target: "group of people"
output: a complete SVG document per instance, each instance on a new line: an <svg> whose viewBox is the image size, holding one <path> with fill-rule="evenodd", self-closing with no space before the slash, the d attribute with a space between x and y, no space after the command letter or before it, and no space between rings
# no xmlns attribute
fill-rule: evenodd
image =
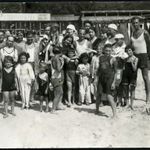
<svg viewBox="0 0 150 150"><path fill-rule="evenodd" d="M146 111L150 114L150 85L148 75L148 60L150 57L150 37L149 33L141 28L140 23L140 18L133 17L132 22L134 29L130 39L130 44L126 46L124 35L118 32L116 24L109 24L106 32L97 37L95 29L90 21L85 21L84 26L77 31L73 24L69 24L64 31L60 34L58 24L54 24L45 28L45 33L41 39L37 34L30 31L27 34L26 39L22 32L18 32L15 38L10 34L6 37L3 32L0 32L0 91L1 89L4 105L4 118L8 118L8 105L11 101L11 109L10 113L15 116L16 115L14 109L16 96L20 96L22 103L21 109L29 109L36 96L39 101L39 111L43 112L43 102L46 101L46 108L45 112L49 112L49 102L52 101L52 107L50 112L54 113L58 110L65 109L64 105L71 107L74 103L80 106L84 104L89 105L92 103L96 103L96 114L101 113L99 110L100 105L103 105L103 98L107 100L111 106L114 119L117 115L116 108L118 106L134 109L133 104L135 97L135 92L138 68L141 69L145 85L146 95Z"/></svg>

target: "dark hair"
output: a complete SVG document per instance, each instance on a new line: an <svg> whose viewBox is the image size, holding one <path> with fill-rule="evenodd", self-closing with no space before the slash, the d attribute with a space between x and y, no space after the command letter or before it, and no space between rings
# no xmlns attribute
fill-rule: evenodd
<svg viewBox="0 0 150 150"><path fill-rule="evenodd" d="M85 58L87 58L89 61L89 57L88 53L82 53L79 58L79 60L82 64L82 60Z"/></svg>
<svg viewBox="0 0 150 150"><path fill-rule="evenodd" d="M56 54L61 54L62 50L63 49L59 46L54 46L53 49L53 53Z"/></svg>
<svg viewBox="0 0 150 150"><path fill-rule="evenodd" d="M79 29L78 32L81 30L84 30L85 32L85 27L84 29L83 27Z"/></svg>
<svg viewBox="0 0 150 150"><path fill-rule="evenodd" d="M14 60L13 57L9 56L5 56L4 59L4 64L9 61L10 62L13 64L14 64Z"/></svg>
<svg viewBox="0 0 150 150"><path fill-rule="evenodd" d="M73 40L74 40L72 35L67 35L63 38L63 42L64 41L69 38L71 38L72 40L72 44L73 42Z"/></svg>
<svg viewBox="0 0 150 150"><path fill-rule="evenodd" d="M27 36L32 35L33 37L33 32L31 31L27 31L27 35L26 33Z"/></svg>
<svg viewBox="0 0 150 150"><path fill-rule="evenodd" d="M130 50L134 51L133 47L131 45L127 45L125 48L125 52L127 52L128 49L132 49Z"/></svg>
<svg viewBox="0 0 150 150"><path fill-rule="evenodd" d="M112 48L112 44L105 44L103 48L104 51L106 48Z"/></svg>
<svg viewBox="0 0 150 150"><path fill-rule="evenodd" d="M137 16L136 16L132 18L131 21L132 22L137 19L137 21L138 19L140 23L142 20L143 19Z"/></svg>
<svg viewBox="0 0 150 150"><path fill-rule="evenodd" d="M30 56L29 53L23 52L21 54L20 52L18 59L18 63L20 63L20 60L23 55L24 57L25 55L27 62Z"/></svg>
<svg viewBox="0 0 150 150"><path fill-rule="evenodd" d="M89 30L93 30L96 34L96 29L94 27L90 27Z"/></svg>
<svg viewBox="0 0 150 150"><path fill-rule="evenodd" d="M92 27L93 25L93 23L91 21L87 20L85 21L84 22L84 27L86 23L89 23Z"/></svg>

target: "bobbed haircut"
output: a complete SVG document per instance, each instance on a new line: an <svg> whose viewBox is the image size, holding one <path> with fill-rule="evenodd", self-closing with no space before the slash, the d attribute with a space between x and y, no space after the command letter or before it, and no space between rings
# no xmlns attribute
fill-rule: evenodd
<svg viewBox="0 0 150 150"><path fill-rule="evenodd" d="M5 56L4 59L4 64L7 62L12 62L10 63L14 64L14 60L13 57L9 56Z"/></svg>
<svg viewBox="0 0 150 150"><path fill-rule="evenodd" d="M24 56L26 57L26 60L27 62L30 56L29 53L23 52L21 54L20 52L18 59L18 63L20 63L21 57Z"/></svg>

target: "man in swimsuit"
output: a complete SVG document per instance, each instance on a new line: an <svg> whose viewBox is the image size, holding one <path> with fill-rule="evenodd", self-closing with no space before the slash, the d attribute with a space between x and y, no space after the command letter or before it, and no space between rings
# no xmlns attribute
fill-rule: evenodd
<svg viewBox="0 0 150 150"><path fill-rule="evenodd" d="M131 44L134 49L135 55L139 60L138 64L138 68L140 68L142 72L142 76L144 81L146 93L146 110L149 115L150 113L150 84L148 74L148 58L150 58L150 48L149 50L150 42L150 37L149 33L141 28L140 19L139 17L134 17L133 19L132 17L132 22L134 29L134 31L131 37Z"/></svg>

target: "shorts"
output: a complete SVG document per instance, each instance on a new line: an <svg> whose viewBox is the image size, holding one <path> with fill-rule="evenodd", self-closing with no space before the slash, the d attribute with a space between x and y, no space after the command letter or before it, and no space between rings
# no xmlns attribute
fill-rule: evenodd
<svg viewBox="0 0 150 150"><path fill-rule="evenodd" d="M148 54L146 53L142 53L140 54L135 54L135 55L138 59L138 66L137 67L141 69L144 68L148 68Z"/></svg>
<svg viewBox="0 0 150 150"><path fill-rule="evenodd" d="M124 75L123 73L122 84L123 85L127 85L130 86L128 85L136 87L137 75L137 71L136 74L132 74Z"/></svg>

